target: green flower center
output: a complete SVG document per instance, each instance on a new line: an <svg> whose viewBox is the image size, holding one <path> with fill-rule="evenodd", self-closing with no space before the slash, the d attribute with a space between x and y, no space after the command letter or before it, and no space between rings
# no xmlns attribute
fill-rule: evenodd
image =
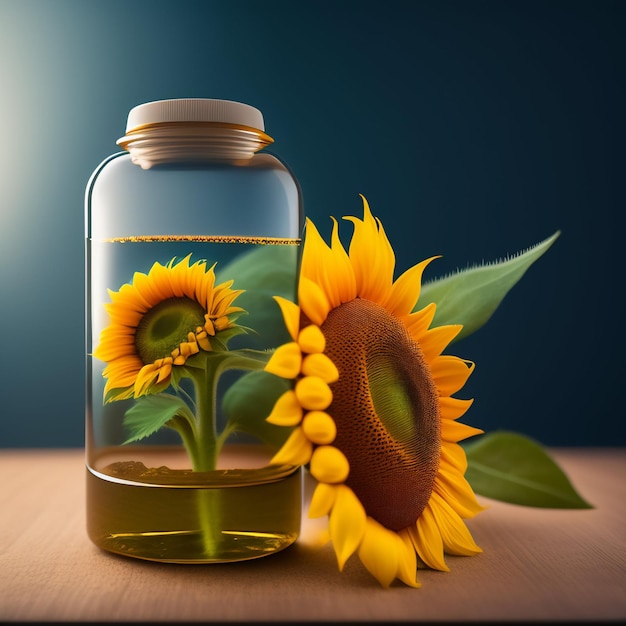
<svg viewBox="0 0 626 626"><path fill-rule="evenodd" d="M137 327L135 335L135 346L138 354L144 364L152 363L158 359L170 356L171 352L187 339L188 333L194 331L205 323L205 311L201 305L194 300L184 297L174 297L162 301L148 311L143 317Z"/></svg>
<svg viewBox="0 0 626 626"><path fill-rule="evenodd" d="M337 424L337 437L333 444L344 452L350 464L350 473L346 483L355 493L365 508L367 514L391 530L398 531L415 523L430 499L439 465L441 439L438 394L428 365L418 345L412 338L402 323L379 304L363 299L355 299L334 309L321 327L327 341L326 352L338 367L341 378L332 385L333 399L329 412Z"/></svg>

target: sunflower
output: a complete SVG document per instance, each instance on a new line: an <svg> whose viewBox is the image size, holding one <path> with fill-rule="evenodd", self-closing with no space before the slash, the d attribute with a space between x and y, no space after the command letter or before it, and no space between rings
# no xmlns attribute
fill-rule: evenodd
<svg viewBox="0 0 626 626"><path fill-rule="evenodd" d="M104 392L107 401L127 399L161 391L169 385L173 367L184 365L188 358L201 351L212 351L212 342L218 333L234 326L232 315L244 310L231 305L242 291L231 289L233 280L215 286L215 264L207 270L206 261L198 261L190 265L191 254L177 262L174 258L167 264L154 263L148 274L135 272L132 283L124 284L117 293L109 290L111 302L105 305L111 323L100 333L100 342L93 355L107 363L102 375L107 379Z"/></svg>
<svg viewBox="0 0 626 626"><path fill-rule="evenodd" d="M423 271L436 256L415 265L394 281L395 256L380 221L373 216L363 196L364 218L344 217L355 225L348 253L340 241L335 219L329 247L311 221L307 222L297 305L281 297L276 298L292 341L277 348L265 367L268 372L294 381L294 387L279 397L267 419L271 423L294 429L271 462L308 465L317 483L309 508L309 517L329 516L328 531L341 571L354 552L379 583L387 588L396 577L413 588L421 585L416 579L418 559L430 568L448 571L443 554L472 555L480 552L463 521L482 510L464 474L468 463L459 441L482 432L457 421L473 402L451 397L464 386L475 364L442 352L460 331L462 326L452 325L430 328L435 312L435 303L414 312L420 291Z"/></svg>

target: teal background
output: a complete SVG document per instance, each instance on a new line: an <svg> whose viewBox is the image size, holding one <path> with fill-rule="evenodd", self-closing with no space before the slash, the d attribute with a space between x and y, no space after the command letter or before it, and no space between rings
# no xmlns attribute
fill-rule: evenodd
<svg viewBox="0 0 626 626"><path fill-rule="evenodd" d="M476 371L459 397L476 397L465 421L486 430L513 429L552 446L624 445L622 390L625 318L621 213L624 209L625 69L626 2L475 1L351 2L75 0L0 0L0 217L1 370L0 447L81 447L84 439L83 196L92 169L116 149L130 108L148 100L182 97L212 97L239 100L261 108L276 152L290 165L301 183L306 211L326 237L330 233L330 216L361 215L360 192L366 196L395 248L399 271L437 253L444 256L429 267L426 279L517 252L561 230L561 237L512 290L485 328L455 346L453 352L476 362Z"/></svg>

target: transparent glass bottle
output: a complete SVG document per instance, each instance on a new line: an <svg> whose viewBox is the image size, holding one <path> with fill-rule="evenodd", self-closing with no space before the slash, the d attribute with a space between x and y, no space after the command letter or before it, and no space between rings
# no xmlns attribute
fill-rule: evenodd
<svg viewBox="0 0 626 626"><path fill-rule="evenodd" d="M86 300L87 386L86 401L87 531L92 541L105 550L149 560L198 563L243 560L267 555L291 545L299 535L302 498L301 468L269 464L283 440L282 430L265 422L275 399L287 389L283 380L262 371L272 348L289 340L274 295L296 301L303 219L300 185L285 164L264 149L273 140L265 133L263 115L255 108L239 102L207 99L175 99L141 104L130 111L125 136L116 143L124 149L104 160L93 173L86 188Z"/></svg>

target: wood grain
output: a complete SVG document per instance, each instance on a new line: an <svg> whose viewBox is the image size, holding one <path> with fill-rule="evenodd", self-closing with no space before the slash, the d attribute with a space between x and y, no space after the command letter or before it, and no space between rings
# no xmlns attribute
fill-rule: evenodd
<svg viewBox="0 0 626 626"><path fill-rule="evenodd" d="M555 449L551 452L582 495L596 507L592 510L565 510L533 509L481 499L489 508L467 524L484 553L474 557L449 557L450 573L420 571L421 589L411 589L399 583L384 591L353 556L340 574L330 544L318 545L324 521L304 519L301 540L283 552L254 561L213 565L173 565L134 560L102 552L85 535L84 463L82 450L0 450L0 621L197 621L292 622L310 621L610 621L626 619L626 544L624 531L626 511L626 449ZM307 495L312 484L305 482Z"/></svg>

